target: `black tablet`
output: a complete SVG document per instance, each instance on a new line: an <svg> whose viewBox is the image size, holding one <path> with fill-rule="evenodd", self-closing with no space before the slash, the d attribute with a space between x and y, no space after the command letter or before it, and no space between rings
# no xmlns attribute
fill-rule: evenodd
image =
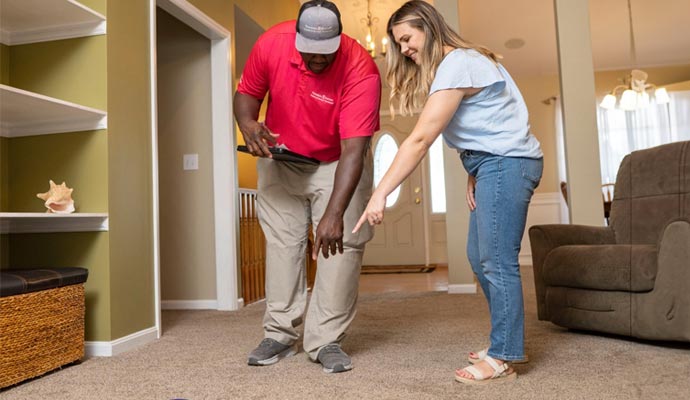
<svg viewBox="0 0 690 400"><path fill-rule="evenodd" d="M286 161L310 164L314 165L318 165L320 161L314 158L308 157L291 151L284 148L276 147L271 147L269 148L274 160L282 161ZM248 149L246 145L239 145L236 150L243 152L251 154Z"/></svg>

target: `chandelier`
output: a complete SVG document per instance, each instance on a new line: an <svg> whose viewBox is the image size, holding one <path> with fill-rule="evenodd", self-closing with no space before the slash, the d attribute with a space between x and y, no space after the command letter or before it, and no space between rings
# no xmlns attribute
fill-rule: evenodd
<svg viewBox="0 0 690 400"><path fill-rule="evenodd" d="M623 84L615 87L610 93L605 96L599 106L605 109L614 109L617 103L620 110L631 111L649 106L651 99L650 92L653 92L653 98L657 104L664 104L669 102L669 97L665 88L659 88L655 85L647 82L648 74L640 69L633 69L630 74L623 79ZM636 67L636 52L630 0L627 0L630 35L630 51L632 64Z"/></svg>
<svg viewBox="0 0 690 400"><path fill-rule="evenodd" d="M362 18L361 21L366 27L366 31L365 44L363 45L368 51L372 58L376 58L377 54L376 43L374 36L375 27L374 25L379 22L379 17L372 17L370 5L370 0L367 0L367 14L366 18ZM381 41L381 55L385 56L387 49L388 39L385 34ZM361 42L357 41L361 44Z"/></svg>

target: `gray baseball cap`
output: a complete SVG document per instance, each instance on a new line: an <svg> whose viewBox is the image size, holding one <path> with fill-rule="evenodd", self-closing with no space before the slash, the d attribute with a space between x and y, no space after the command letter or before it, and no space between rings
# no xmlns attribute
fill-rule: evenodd
<svg viewBox="0 0 690 400"><path fill-rule="evenodd" d="M331 1L317 0L313 0L304 3L301 7L298 16L296 28L297 35L296 36L295 45L298 51L303 53L322 54L331 54L336 52L340 45L342 29L342 25L338 8Z"/></svg>

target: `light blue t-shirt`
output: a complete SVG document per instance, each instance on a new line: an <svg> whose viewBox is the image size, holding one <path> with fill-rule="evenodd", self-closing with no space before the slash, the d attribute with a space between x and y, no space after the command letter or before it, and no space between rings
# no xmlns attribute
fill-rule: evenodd
<svg viewBox="0 0 690 400"><path fill-rule="evenodd" d="M543 157L539 142L530 132L527 107L515 83L503 66L494 64L489 58L472 49L456 49L447 54L439 66L430 90L430 95L440 90L460 88L485 88L473 96L463 99L443 134L444 139L449 146L459 151L472 150L482 151L497 155L515 157L539 158Z"/></svg>

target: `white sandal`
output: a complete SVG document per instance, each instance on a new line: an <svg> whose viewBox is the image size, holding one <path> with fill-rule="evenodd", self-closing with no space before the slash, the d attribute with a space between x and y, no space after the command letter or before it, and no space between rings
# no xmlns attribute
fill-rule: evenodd
<svg viewBox="0 0 690 400"><path fill-rule="evenodd" d="M461 376L456 372L455 377L456 381L468 384L480 385L489 384L495 382L502 382L515 380L517 377L517 373L513 370L509 372L510 368L510 364L506 362L500 365L498 363L495 359L487 355L485 355L484 359L494 371L493 375L486 377L482 377L482 374L476 366L469 366L461 369L468 372L474 377L472 379Z"/></svg>
<svg viewBox="0 0 690 400"><path fill-rule="evenodd" d="M486 357L488 352L488 348L479 351L475 353L478 357L475 358L470 355L468 357L468 362L473 365L481 361ZM529 362L529 359L527 355L525 355L524 359L520 360L511 360L510 363L515 364L524 364Z"/></svg>

